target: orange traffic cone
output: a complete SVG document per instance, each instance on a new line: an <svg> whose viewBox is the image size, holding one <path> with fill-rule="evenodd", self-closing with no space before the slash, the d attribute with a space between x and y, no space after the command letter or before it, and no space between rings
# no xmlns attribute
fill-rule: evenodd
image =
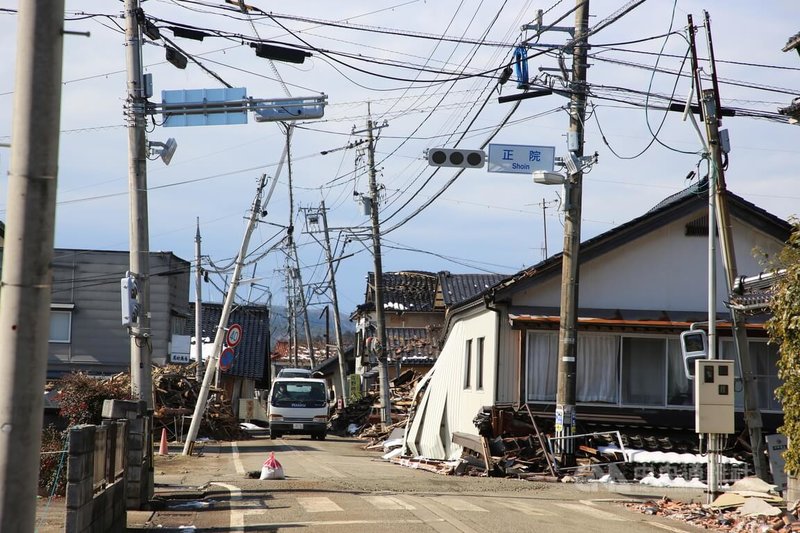
<svg viewBox="0 0 800 533"><path fill-rule="evenodd" d="M168 451L167 436L166 428L162 428L162 432L159 451L159 455L168 455Z"/></svg>

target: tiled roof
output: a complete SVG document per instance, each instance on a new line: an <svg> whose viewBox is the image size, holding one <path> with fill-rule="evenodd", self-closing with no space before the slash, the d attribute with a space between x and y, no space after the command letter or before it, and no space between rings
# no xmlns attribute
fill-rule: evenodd
<svg viewBox="0 0 800 533"><path fill-rule="evenodd" d="M468 300L489 289L510 275L506 274L452 274L446 271L439 272L439 279L444 306L448 308Z"/></svg>
<svg viewBox="0 0 800 533"><path fill-rule="evenodd" d="M399 272L386 272L382 273L384 309L388 310L412 312L428 312L433 311L436 291L438 281L436 273L420 271L403 271ZM374 308L374 273L370 272L368 276L367 290L365 296L365 302Z"/></svg>
<svg viewBox="0 0 800 533"><path fill-rule="evenodd" d="M232 367L223 374L260 380L264 378L267 371L266 362L269 355L269 310L263 306L239 306L230 313L228 325L236 323L242 326L243 333L241 342L234 348L235 358ZM213 303L202 303L203 312L202 321L203 337L209 337L213 340L222 312L222 305ZM194 336L194 321L190 320L190 332ZM194 317L194 303L190 303L190 312Z"/></svg>
<svg viewBox="0 0 800 533"><path fill-rule="evenodd" d="M428 328L386 328L387 345L388 345L387 354L390 360L401 359L416 358L435 359L439 354L437 334L432 330Z"/></svg>

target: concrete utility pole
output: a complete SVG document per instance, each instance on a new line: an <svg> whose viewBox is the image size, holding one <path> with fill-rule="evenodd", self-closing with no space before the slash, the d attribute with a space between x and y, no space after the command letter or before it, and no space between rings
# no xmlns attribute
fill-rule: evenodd
<svg viewBox="0 0 800 533"><path fill-rule="evenodd" d="M191 455L193 448L205 410L211 382L218 368L223 343L225 339L228 321L235 299L236 291L238 287L251 235L261 214L261 201L266 175L262 175L253 204L249 220L239 252L236 258L232 279L222 309L218 326L215 335L213 349L206 366L204 377L195 407L183 451L183 455Z"/></svg>
<svg viewBox="0 0 800 533"><path fill-rule="evenodd" d="M391 406L388 376L388 365L386 349L387 341L385 323L385 313L383 301L383 288L378 201L378 191L376 179L376 172L374 159L375 143L373 133L374 124L371 119L370 107L368 102L367 134L368 138L368 168L370 195L373 244L374 268L374 297L377 333L379 344L378 365L382 418L384 428L391 425Z"/></svg>
<svg viewBox="0 0 800 533"><path fill-rule="evenodd" d="M149 238L146 164L147 160L146 131L146 97L141 53L142 41L141 30L137 16L140 0L125 0L125 25L127 81L126 117L128 132L130 236L129 240L130 272L137 282L139 310L138 322L130 327L131 343L131 390L133 398L146 402L148 409L153 409L152 374L152 346L150 341Z"/></svg>
<svg viewBox="0 0 800 533"><path fill-rule="evenodd" d="M52 268L59 145L64 17L64 0L27 0L18 4L17 31L17 63L13 107L12 150L9 171L5 243L3 258L2 297L0 301L0 438L0 531L29 532L35 530L37 486L43 415L43 394L46 376L52 277Z"/></svg>
<svg viewBox="0 0 800 533"><path fill-rule="evenodd" d="M316 367L316 362L309 318L308 315L307 303L305 295L305 288L303 283L301 270L295 241L292 238L291 249L292 259L296 268L297 283L297 287L304 324L304 331L309 352L311 368Z"/></svg>
<svg viewBox="0 0 800 533"><path fill-rule="evenodd" d="M582 171L569 175L566 194L560 306L560 317L556 411L556 437L564 437L559 443L562 465L573 466L575 462L574 440L568 437L574 436L576 394L577 342L577 316L579 285L579 259L582 194ZM572 71L570 110L569 149L578 158L583 157L584 133L584 120L586 101L585 83L586 79L588 42L586 35L588 28L589 0L577 0Z"/></svg>
<svg viewBox="0 0 800 533"><path fill-rule="evenodd" d="M728 293L732 291L738 276L730 215L726 193L726 186L719 126L722 112L720 108L720 102L712 40L708 13L704 11L713 90L703 90L694 40L694 28L692 16L688 15L688 24L694 74L695 89L706 129L707 144L713 176L709 176L709 186L714 183L713 193L716 201L716 226L719 233L719 241L726 277ZM763 424L758 402L758 384L753 372L753 367L746 330L746 317L741 310L731 307L730 311L733 335L742 374L744 406L744 418L747 425L756 474L760 479L766 479L769 471L765 451L765 445L762 433ZM713 229L710 222L709 231Z"/></svg>
<svg viewBox="0 0 800 533"><path fill-rule="evenodd" d="M320 206L323 224L324 233L326 258L328 265L328 274L330 279L331 295L332 303L334 311L334 324L336 340L341 392L342 405L344 408L347 404L347 378L343 339L339 313L338 299L333 262L325 204L323 200ZM327 326L328 317L326 314L326 328Z"/></svg>
<svg viewBox="0 0 800 533"><path fill-rule="evenodd" d="M203 342L202 319L202 277L203 279L201 260L201 239L199 223L199 218L198 216L195 243L196 274L195 283L195 344L194 348L196 364L196 377L199 382L203 376L203 367L202 354Z"/></svg>

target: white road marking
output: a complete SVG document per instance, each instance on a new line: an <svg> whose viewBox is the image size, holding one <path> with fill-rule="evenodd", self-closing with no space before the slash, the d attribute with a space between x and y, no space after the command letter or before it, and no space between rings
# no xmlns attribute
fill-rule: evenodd
<svg viewBox="0 0 800 533"><path fill-rule="evenodd" d="M555 513L532 507L534 503L523 499L510 499L504 498L496 501L496 503L504 507L521 512L524 514L536 516L555 516Z"/></svg>
<svg viewBox="0 0 800 533"><path fill-rule="evenodd" d="M456 511L488 512L488 510L472 504L460 497L450 496L438 496L431 499L446 506Z"/></svg>
<svg viewBox="0 0 800 533"><path fill-rule="evenodd" d="M610 512L601 510L597 508L590 503L555 503L554 505L558 507L590 516L595 518L613 521L629 521L625 518Z"/></svg>
<svg viewBox="0 0 800 533"><path fill-rule="evenodd" d="M303 507L305 511L309 513L326 512L336 512L343 511L343 509L327 497L306 497L304 498L297 498L298 503Z"/></svg>
<svg viewBox="0 0 800 533"><path fill-rule="evenodd" d="M396 497L390 496L362 496L362 498L376 508L383 510L415 510L414 506L403 501Z"/></svg>
<svg viewBox="0 0 800 533"><path fill-rule="evenodd" d="M244 533L245 519L245 512L240 509L234 509L232 507L229 513L230 517L230 527L229 531L232 533ZM242 496L241 489L233 485L223 483L213 482L210 484L222 487L228 490L231 498L231 502L241 500Z"/></svg>
<svg viewBox="0 0 800 533"><path fill-rule="evenodd" d="M449 513L439 504L432 498L417 496L406 496L403 498L416 503L417 509L412 512L426 523L430 523L435 530L441 533L451 533L455 532L468 533L478 533L478 530L474 529L457 518L456 516ZM431 514L443 519L441 523L428 519Z"/></svg>
<svg viewBox="0 0 800 533"><path fill-rule="evenodd" d="M436 524L444 521L438 518L431 520L410 519L390 520L343 520L311 521L281 522L271 523L251 524L247 527L269 530L302 526L307 526L311 527L316 526L353 525L374 525L407 524Z"/></svg>
<svg viewBox="0 0 800 533"><path fill-rule="evenodd" d="M236 443L232 442L231 444L233 461L236 469L237 473L241 475L245 475L246 473L243 464L242 464L238 447Z"/></svg>

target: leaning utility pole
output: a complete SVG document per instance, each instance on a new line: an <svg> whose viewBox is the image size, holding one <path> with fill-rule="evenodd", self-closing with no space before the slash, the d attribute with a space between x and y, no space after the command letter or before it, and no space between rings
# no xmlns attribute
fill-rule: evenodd
<svg viewBox="0 0 800 533"><path fill-rule="evenodd" d="M368 168L370 195L373 244L374 268L374 297L377 333L379 343L378 352L378 365L382 418L383 427L388 427L392 423L389 385L388 380L388 364L386 347L387 343L385 323L385 312L383 302L383 289L378 200L378 192L374 156L375 146L373 134L374 125L371 119L370 107L368 102L367 132L368 138Z"/></svg>
<svg viewBox="0 0 800 533"><path fill-rule="evenodd" d="M64 23L64 0L27 0L18 4L17 31L17 61L13 108L12 147L8 184L5 242L2 273L2 298L0 302L0 402L0 531L29 532L35 529L39 455L44 407L43 396L46 375L52 278L52 269L58 165Z"/></svg>
<svg viewBox="0 0 800 533"><path fill-rule="evenodd" d="M338 299L333 262L325 204L323 200L320 207L322 217L324 233L326 258L328 265L328 273L330 280L331 296L334 314L334 323L340 380L342 407L347 406L347 378L343 339L339 313ZM326 325L328 318L326 314Z"/></svg>
<svg viewBox="0 0 800 533"><path fill-rule="evenodd" d="M582 188L582 169L569 175L566 190L561 290L556 409L556 436L564 439L557 442L563 466L574 466L575 454L573 437L575 426L577 347L577 317L579 285L579 260ZM572 71L570 109L569 150L578 158L583 157L584 131L584 119L586 103L587 37L589 10L589 0L577 0Z"/></svg>
<svg viewBox="0 0 800 533"><path fill-rule="evenodd" d="M196 261L195 294L195 344L194 348L196 363L196 378L199 382L203 376L203 371L202 350L203 346L202 315L202 280L201 249L201 239L199 223L199 218L198 216L195 243L195 257Z"/></svg>
<svg viewBox="0 0 800 533"><path fill-rule="evenodd" d="M128 132L130 237L129 242L129 269L136 282L138 294L139 310L138 320L130 326L131 376L131 392L134 399L145 401L148 409L153 409L152 372L152 345L150 341L149 240L146 167L147 157L146 134L146 91L141 57L142 37L138 16L139 10L139 0L125 0L127 87L126 116Z"/></svg>
<svg viewBox="0 0 800 533"><path fill-rule="evenodd" d="M208 360L203 381L198 396L183 451L183 455L191 455L204 413L211 383L217 370L224 340L225 340L228 321L235 299L236 292L238 287L251 235L261 214L261 202L266 176L262 174L253 204L249 220L239 252L236 258L232 279L221 311L220 320L215 334L213 348Z"/></svg>
<svg viewBox="0 0 800 533"><path fill-rule="evenodd" d="M696 68L694 77L698 97L701 101L702 116L706 127L707 144L711 161L711 170L715 175L716 188L713 192L716 197L716 225L719 232L719 242L726 275L727 293L731 293L738 278L736 258L727 196L719 126L721 115L719 91L708 12L704 12L713 90L701 90L699 71L696 66L696 51L692 45L693 64ZM734 341L739 359L742 381L744 404L744 418L748 429L756 476L766 480L769 471L762 432L763 424L758 402L758 383L754 374L745 324L747 318L742 311L731 306L730 311ZM694 40L694 30L691 14L688 18L692 44Z"/></svg>

